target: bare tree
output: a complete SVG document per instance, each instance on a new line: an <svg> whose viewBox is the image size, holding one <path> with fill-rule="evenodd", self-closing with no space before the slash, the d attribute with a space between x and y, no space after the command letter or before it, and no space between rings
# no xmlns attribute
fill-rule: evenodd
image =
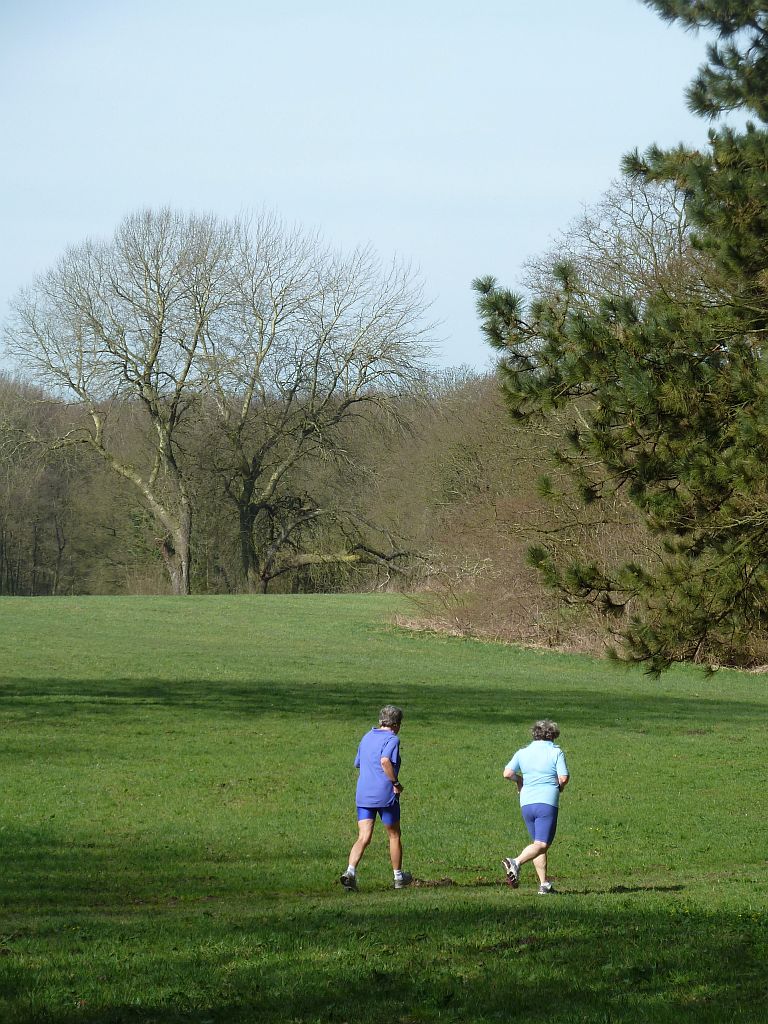
<svg viewBox="0 0 768 1024"><path fill-rule="evenodd" d="M606 293L642 303L648 295L660 291L670 295L702 293L713 287L710 260L693 245L682 194L669 183L653 184L625 177L615 181L597 203L587 208L559 234L546 252L525 261L524 283L533 293L546 294L560 286L553 271L560 265L569 264L575 271L575 287L581 301L593 308Z"/></svg>
<svg viewBox="0 0 768 1024"><path fill-rule="evenodd" d="M204 471L216 475L238 518L242 571L250 590L265 590L270 578L310 564L320 552L302 550L299 539L318 535L309 525L330 516L349 539L336 554L340 562L397 559L397 545L371 551L340 510L296 489L297 468L315 459L345 460L339 427L370 408L397 410L397 395L419 381L426 353L422 287L407 267L395 262L386 268L369 247L344 255L331 251L317 236L285 226L269 214L231 222L163 210L141 212L125 219L109 242L87 242L72 249L18 298L7 334L7 348L32 381L55 399L72 403L74 427L36 440L55 446L86 445L135 488L157 525L157 541L174 593L189 593L194 496L190 483Z"/></svg>
<svg viewBox="0 0 768 1024"><path fill-rule="evenodd" d="M158 525L158 540L174 593L189 593L192 503L179 450L179 431L185 415L199 399L205 381L198 356L204 339L214 336L224 318L229 296L234 229L212 217L182 215L166 210L141 212L125 218L109 242L88 242L68 250L59 263L19 296L7 334L7 347L20 366L38 384L76 404L84 413L76 427L51 441L54 445L87 444L118 474L135 486ZM121 438L120 417L139 408L144 425L144 452L128 451Z"/></svg>
<svg viewBox="0 0 768 1024"><path fill-rule="evenodd" d="M273 217L265 214L239 226L235 282L237 296L229 332L205 340L206 363L219 442L213 454L214 465L238 514L242 573L250 591L265 591L270 579L315 563L395 562L401 555L396 544L374 547L362 540L359 525L337 505L331 506L296 488L296 470L315 460L346 460L342 427L374 407L397 415L397 396L419 384L427 351L422 288L407 266L395 262L386 267L369 247L344 255L329 250L317 236L286 227ZM306 550L319 519L333 519L344 542L335 552Z"/></svg>

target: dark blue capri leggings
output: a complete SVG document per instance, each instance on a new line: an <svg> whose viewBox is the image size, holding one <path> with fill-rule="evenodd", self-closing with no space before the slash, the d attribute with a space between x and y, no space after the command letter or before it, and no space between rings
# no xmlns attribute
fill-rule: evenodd
<svg viewBox="0 0 768 1024"><path fill-rule="evenodd" d="M558 807L543 803L534 803L521 806L522 815L532 841L545 842L548 846L553 842L556 832L558 813Z"/></svg>

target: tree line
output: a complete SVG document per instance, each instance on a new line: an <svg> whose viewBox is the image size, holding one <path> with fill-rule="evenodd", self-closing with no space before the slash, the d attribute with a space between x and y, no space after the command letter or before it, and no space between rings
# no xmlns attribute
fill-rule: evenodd
<svg viewBox="0 0 768 1024"><path fill-rule="evenodd" d="M353 363L345 347L367 321L358 314L355 333L335 336L282 311L282 337L275 317L247 362L231 336L202 337L203 369L178 384L179 368L165 369L163 345L152 346L148 327L130 344L91 340L86 371L86 331L68 333L52 348L54 323L38 292L50 279L45 275L19 301L10 339L19 360L29 368L27 383L6 377L0 384L0 411L7 481L0 495L3 545L0 555L0 586L5 593L150 593L176 590L174 521L155 510L187 508L188 590L199 593L338 590L396 587L422 595L417 617L443 629L540 644L599 649L614 624L597 605L581 609L541 578L527 560L530 546L545 539L555 553L607 558L631 549L648 559L654 547L630 503L617 496L609 508L585 509L559 457L575 416L584 415L578 403L531 425L509 416L496 373L430 368L421 306L410 305L415 331L403 344L409 359L394 364L367 386L364 366ZM529 291L555 288L558 262L566 252L577 273L583 308L594 306L601 287L619 287L638 296L662 281L671 290L701 271L677 190L622 180L524 269ZM65 355L81 376L77 392L62 382ZM71 252L53 273L58 286L72 275ZM164 211L159 219L163 234L177 215ZM316 286L301 300L327 301ZM333 356L330 368L322 363L326 346ZM364 359L376 358L370 337ZM106 377L110 393L95 395ZM157 214L139 215L148 228Z"/></svg>
<svg viewBox="0 0 768 1024"><path fill-rule="evenodd" d="M337 425L331 439L284 472L245 552L238 506L227 492L229 480L222 473L223 450L216 445L216 413L204 402L190 410L175 439L191 506L190 590L195 593L364 590L379 587L436 592L445 598L446 610L454 596L490 577L498 544L493 535L502 502L507 523L512 520L511 501L522 511L529 499L518 493L522 464L532 453L503 408L495 376L459 370L422 373L417 388L374 403ZM15 595L158 593L174 591L163 548L169 541L141 491L80 436L87 413L80 403L68 403L9 376L0 379L0 420L6 457L0 497L0 592ZM110 442L130 466L149 456L145 424L139 404L127 401L109 408ZM526 468L528 493L535 497L535 471ZM524 541L518 538L518 565L522 565Z"/></svg>
<svg viewBox="0 0 768 1024"><path fill-rule="evenodd" d="M265 589L273 578L311 564L313 537L322 533L335 537L337 561L360 560L395 564L402 553L376 522L364 523L352 504L330 507L325 499L330 477L344 472L349 435L355 422L398 420L403 395L415 392L424 371L427 331L422 286L405 265L384 266L370 248L339 255L315 236L285 226L269 215L228 222L209 216L187 215L167 210L140 212L125 219L109 241L76 245L16 299L6 334L7 349L28 381L41 390L35 415L15 431L9 421L4 437L13 460L36 447L43 460L58 452L71 464L92 466L91 455L132 492L151 528L173 593L190 593L195 511L214 505L237 521L239 575L248 590Z"/></svg>

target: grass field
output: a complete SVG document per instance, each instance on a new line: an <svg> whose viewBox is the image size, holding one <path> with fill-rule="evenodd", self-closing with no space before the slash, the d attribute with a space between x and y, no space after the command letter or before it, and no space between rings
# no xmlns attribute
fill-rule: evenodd
<svg viewBox="0 0 768 1024"><path fill-rule="evenodd" d="M763 676L678 669L656 681L603 662L398 630L390 625L395 597L0 599L0 701L2 788L0 803L0 1020L2 1024L127 1022L388 1022L763 1022L768 1019L765 752L768 684ZM388 701L402 705L404 864L425 884L393 892L383 832L376 837L360 868L360 894L346 895L336 883L354 836L354 753L360 737ZM500 775L535 717L556 717L574 781L563 796L559 832L549 862L560 895L540 899L529 866L517 892L502 884L499 860L522 847L524 834L513 788Z"/></svg>

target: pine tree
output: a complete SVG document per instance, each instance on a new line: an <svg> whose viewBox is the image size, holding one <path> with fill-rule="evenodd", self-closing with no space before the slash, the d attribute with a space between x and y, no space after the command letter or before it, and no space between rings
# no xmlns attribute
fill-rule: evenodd
<svg viewBox="0 0 768 1024"><path fill-rule="evenodd" d="M622 617L620 655L658 673L675 661L692 659L708 663L748 664L764 659L768 634L768 45L768 6L738 0L643 0L669 22L716 31L717 37L687 94L690 108L708 119L736 109L756 118L743 129L711 129L706 150L651 148L624 158L624 173L647 182L671 182L683 193L694 246L706 254L715 274L682 296L660 289L637 301L605 293L596 309L586 310L574 300L578 290L571 265L557 267L558 288L528 304L488 276L475 281L483 330L500 355L499 372L511 415L528 421L567 407L577 409L568 452L560 456L572 473L587 504L619 489L629 496L659 539L659 560L644 565L557 564L546 544L533 549L530 556L549 582L577 601L596 601Z"/></svg>

